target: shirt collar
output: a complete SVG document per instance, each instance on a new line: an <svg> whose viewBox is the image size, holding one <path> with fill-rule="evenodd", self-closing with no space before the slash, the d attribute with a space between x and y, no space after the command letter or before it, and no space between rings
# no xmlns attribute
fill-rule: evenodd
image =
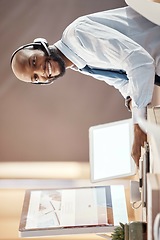
<svg viewBox="0 0 160 240"><path fill-rule="evenodd" d="M57 41L54 45L72 62L72 63L78 67L78 69L81 69L85 67L86 66L86 62L79 56L72 51L62 40Z"/></svg>

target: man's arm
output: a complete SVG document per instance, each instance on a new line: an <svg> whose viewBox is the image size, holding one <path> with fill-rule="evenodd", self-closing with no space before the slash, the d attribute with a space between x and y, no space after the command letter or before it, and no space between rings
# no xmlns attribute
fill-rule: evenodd
<svg viewBox="0 0 160 240"><path fill-rule="evenodd" d="M134 138L133 142L131 155L135 162L138 167L139 165L139 160L141 156L141 147L144 147L144 144L147 140L147 136L141 129L138 124L134 124Z"/></svg>
<svg viewBox="0 0 160 240"><path fill-rule="evenodd" d="M131 155L135 162L138 167L139 165L139 160L141 156L141 147L144 147L144 144L147 140L147 136L142 130L139 126L138 123L134 123L134 137L133 142ZM132 99L128 96L126 99L125 104L128 110L132 112L132 114L134 114L133 111L134 113L132 106ZM141 111L141 117L146 118L146 111Z"/></svg>

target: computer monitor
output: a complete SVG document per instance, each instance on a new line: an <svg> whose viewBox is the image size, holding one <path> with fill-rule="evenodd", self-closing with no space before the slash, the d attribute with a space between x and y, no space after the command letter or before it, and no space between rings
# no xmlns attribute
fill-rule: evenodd
<svg viewBox="0 0 160 240"><path fill-rule="evenodd" d="M89 127L89 156L90 166L91 178L91 182L105 181L106 180L117 178L125 177L133 175L136 173L136 166L131 156L131 151L133 139L133 126L132 119L127 119L123 120L99 125Z"/></svg>

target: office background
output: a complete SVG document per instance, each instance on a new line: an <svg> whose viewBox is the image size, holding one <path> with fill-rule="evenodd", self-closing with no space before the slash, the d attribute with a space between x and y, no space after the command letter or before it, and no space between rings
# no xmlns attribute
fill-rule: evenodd
<svg viewBox="0 0 160 240"><path fill-rule="evenodd" d="M67 69L66 75L55 83L49 86L36 86L24 83L16 79L12 73L10 66L10 57L13 51L21 45L31 42L38 37L44 37L51 44L60 39L62 33L66 26L79 16L95 12L125 6L125 0L11 0L0 0L0 54L1 58L0 69L0 177L0 239L5 240L18 240L18 229L25 190L27 188L39 188L65 186L76 184L76 179L85 179L89 180L89 157L88 130L90 126L125 119L131 116L124 106L124 100L118 91L103 82L96 80ZM72 238L70 236L55 239L82 239L82 237ZM83 239L94 240L96 236L88 237L84 235ZM159 95L156 88L154 98L157 99ZM77 184L83 184L83 181Z"/></svg>

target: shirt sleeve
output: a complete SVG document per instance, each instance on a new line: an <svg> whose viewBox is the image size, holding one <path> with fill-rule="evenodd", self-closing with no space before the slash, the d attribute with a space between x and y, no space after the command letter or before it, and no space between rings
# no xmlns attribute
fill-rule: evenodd
<svg viewBox="0 0 160 240"><path fill-rule="evenodd" d="M116 68L119 67L126 71L129 81L113 81L111 85L118 89L124 97L129 96L132 98L132 107L133 109L132 114L137 116L139 114L144 115L144 110L151 101L153 93L154 86L155 70L154 60L148 52L142 47L131 39L116 30L113 29L95 22L94 23L86 20L86 21L76 27L75 32L76 36L79 40L84 50L96 61L103 61L107 69L107 63L110 62L110 64ZM137 122L137 117L133 117Z"/></svg>

